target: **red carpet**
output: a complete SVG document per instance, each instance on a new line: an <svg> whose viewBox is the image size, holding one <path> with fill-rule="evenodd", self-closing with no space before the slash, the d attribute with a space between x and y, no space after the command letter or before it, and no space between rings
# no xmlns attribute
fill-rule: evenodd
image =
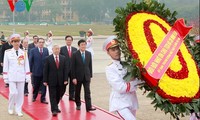
<svg viewBox="0 0 200 120"><path fill-rule="evenodd" d="M59 107L61 111L62 112L58 114L57 117L52 117L52 114L50 108L50 104L46 105L47 104L41 104L40 101L40 94L37 98L36 102L32 103L31 85L29 85L29 96L24 98L24 100L23 111L33 118L35 120L118 120L120 119L116 116L102 109L95 106L97 109L96 111L88 112L86 112L85 108L85 104L86 103L82 102L81 109L80 111L76 110L76 106L74 102L70 101L68 101L68 97L66 94L63 98L60 103ZM1 77L0 80L0 94L4 96L4 97L8 99L8 93L9 89L4 87L4 82ZM47 101L49 101L48 92L47 94Z"/></svg>

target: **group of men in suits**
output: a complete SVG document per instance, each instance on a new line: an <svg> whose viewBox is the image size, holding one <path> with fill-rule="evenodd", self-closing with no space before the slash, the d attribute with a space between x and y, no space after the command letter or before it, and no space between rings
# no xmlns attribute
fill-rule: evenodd
<svg viewBox="0 0 200 120"><path fill-rule="evenodd" d="M67 85L68 83L68 77L69 65L67 60L63 55L59 55L60 51L60 47L57 45L53 45L53 49L52 50L53 54L47 57L45 61L44 68L43 77L43 81L44 85L49 87L49 95L51 107L51 109L53 116L56 116L58 112L59 114L61 111L58 107L59 102L63 93L63 87Z"/></svg>
<svg viewBox="0 0 200 120"><path fill-rule="evenodd" d="M78 44L79 50L78 50L74 47L71 46L73 41L73 37L69 35L65 36L66 46L61 47L61 48L57 45L53 45L53 54L46 58L45 65L44 63L44 68L43 77L44 85L49 87L49 92L50 100L52 115L56 117L57 113L60 113L61 111L58 107L59 102L64 94L66 89L66 85L68 84L68 77L69 79L69 100L75 101L76 103L76 109L80 111L81 106L80 97L81 87L83 83L85 93L86 109L87 112L92 111L97 109L93 108L91 102L90 87L90 83L92 75L92 60L91 53L87 51L86 50L86 41L82 39L78 41Z"/></svg>
<svg viewBox="0 0 200 120"><path fill-rule="evenodd" d="M48 49L44 47L45 40L42 38L38 38L37 41L37 47L34 48L30 50L29 58L30 70L31 74L32 72L33 84L33 93L32 102L35 102L39 92L41 86L41 95L40 102L46 104L48 104L48 102L47 102L45 97L46 95L46 87L42 84L43 82L43 71L45 59L45 58L50 55L49 54Z"/></svg>
<svg viewBox="0 0 200 120"><path fill-rule="evenodd" d="M45 40L43 38L39 38L36 34L33 37L33 43L29 44L27 40L22 40L21 49L27 52L27 57L29 61L30 70L31 76L31 80L33 87L33 91L32 102L36 101L40 87L41 89L41 94L40 103L48 104L45 97L46 95L46 87L49 86L49 93L51 109L53 116L55 116L62 111L58 107L59 102L62 98L65 93L69 78L69 101L76 101L76 109L80 111L81 105L80 98L81 86L84 86L86 106L86 112L92 111L97 109L93 108L91 103L90 88L90 83L92 75L92 60L91 53L86 50L86 41L82 39L78 41L79 50L72 46L73 38L72 36L68 35L65 38L66 45L60 48L59 45L53 45L52 52L53 50L53 54L49 55L48 49L44 47ZM11 49L13 46L9 40L2 48L1 53L1 62L3 66L4 53L6 49ZM28 83L26 83L24 88L24 92L28 94Z"/></svg>
<svg viewBox="0 0 200 120"><path fill-rule="evenodd" d="M79 50L78 50L74 47L71 46L73 41L73 37L69 35L65 37L66 44L67 45L60 48L58 45L53 45L53 54L46 58L45 65L44 63L44 68L43 77L44 85L49 87L49 91L51 107L52 115L56 117L57 113L60 113L61 111L58 107L59 102L63 95L64 95L66 88L67 83L68 85L68 78L70 79L69 88L69 100L72 100L76 102L76 110L80 110L81 103L80 99L81 87L83 84L85 93L86 110L87 112L92 111L97 109L93 107L92 108L90 90L90 85L92 74L92 60L91 53L87 51L86 50L86 41L82 39L78 41L78 44Z"/></svg>
<svg viewBox="0 0 200 120"><path fill-rule="evenodd" d="M61 47L60 50L60 54L66 57L66 60L70 63L68 63L70 68L72 67L71 60L73 53L77 51L77 48L76 48L72 46L73 38L73 37L69 35L68 34L65 38L66 45ZM75 87L72 81L71 72L71 71L70 69L68 73L69 83L69 99L70 101L74 101L75 99ZM66 85L64 85L61 95L62 97L65 93L66 89Z"/></svg>

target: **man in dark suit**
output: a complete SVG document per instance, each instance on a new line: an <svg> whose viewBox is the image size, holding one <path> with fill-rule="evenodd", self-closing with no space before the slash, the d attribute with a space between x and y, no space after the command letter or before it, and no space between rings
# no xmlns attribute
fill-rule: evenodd
<svg viewBox="0 0 200 120"><path fill-rule="evenodd" d="M2 45L1 51L0 55L1 53L0 59L1 65L3 62L5 50L10 49L13 47L10 41L10 40L9 38L7 43L6 41L6 43Z"/></svg>
<svg viewBox="0 0 200 120"><path fill-rule="evenodd" d="M42 89L41 93L42 91L41 100L40 98L41 103L48 104L48 101L47 103L45 98L46 94L46 86L40 83L43 81L43 72L44 62L46 57L49 56L48 49L46 48L44 48L44 44L45 40L43 38L39 38L38 41L38 47L34 48L30 51L29 61L30 65L30 71L32 72L32 76L34 80L34 87L33 85L34 90L33 91L33 95L32 102L35 102L39 91L40 86L42 85Z"/></svg>
<svg viewBox="0 0 200 120"><path fill-rule="evenodd" d="M32 49L34 48L37 47L38 36L36 35L34 35L33 38L33 42L28 45L28 55L30 55L31 48ZM34 88L34 82L32 74L31 76L31 83ZM40 90L41 92L41 88L40 86ZM42 84L44 83L40 83ZM43 85L41 85L41 86L42 86Z"/></svg>
<svg viewBox="0 0 200 120"><path fill-rule="evenodd" d="M90 84L92 76L92 60L91 53L85 50L86 48L86 41L82 39L78 41L79 50L74 53L73 52L72 61L72 74L73 82L76 86L75 87L75 100L77 108L75 109L80 110L81 103L80 98L81 87L83 83L85 96L86 110L87 112L92 111L97 109L95 108L93 108L91 103L91 99Z"/></svg>
<svg viewBox="0 0 200 120"><path fill-rule="evenodd" d="M37 47L37 43L38 37L39 36L35 35L33 37L33 43L30 43L28 46L28 47L31 51L31 49Z"/></svg>
<svg viewBox="0 0 200 120"><path fill-rule="evenodd" d="M4 54L7 49L11 49L13 47L11 43L9 36L8 39L8 43L7 41L4 45L3 43L0 53L0 61L2 68L3 66ZM5 87L9 87L9 84L7 83L6 82Z"/></svg>
<svg viewBox="0 0 200 120"><path fill-rule="evenodd" d="M0 42L0 57L1 57L1 51L2 45L6 43L7 41L5 39L1 39ZM2 74L3 68L2 64L1 66L0 64L0 74ZM0 58L0 59L1 59L1 58Z"/></svg>
<svg viewBox="0 0 200 120"><path fill-rule="evenodd" d="M65 56L61 55L59 55L60 51L60 47L58 45L54 45L52 51L53 49L53 54L47 57L45 61L43 74L44 80L43 78L43 83L46 87L48 84L49 90L49 95L51 107L51 109L53 116L56 116L58 112L59 113L61 112L58 107L59 101L60 101L61 93L61 89L63 85L67 85L68 81L67 79L68 77L68 65Z"/></svg>
<svg viewBox="0 0 200 120"><path fill-rule="evenodd" d="M66 46L61 47L60 54L65 56L67 61L68 63L69 61L69 66L70 64L69 69L70 67L68 76L69 80L69 100L70 100L74 101L75 99L75 87L72 81L71 72L71 61L72 55L76 50L77 52L77 48L76 48L72 46L71 46L73 41L73 37L69 35L68 34L65 38L66 44ZM66 89L66 85L64 85L63 90L61 94L61 98L65 93Z"/></svg>

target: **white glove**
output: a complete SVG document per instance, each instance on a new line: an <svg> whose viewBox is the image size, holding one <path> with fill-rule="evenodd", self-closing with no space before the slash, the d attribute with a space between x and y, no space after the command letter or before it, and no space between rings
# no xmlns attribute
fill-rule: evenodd
<svg viewBox="0 0 200 120"><path fill-rule="evenodd" d="M26 79L25 82L28 83L30 82L30 79Z"/></svg>
<svg viewBox="0 0 200 120"><path fill-rule="evenodd" d="M137 82L138 85L146 82L143 80L138 79Z"/></svg>
<svg viewBox="0 0 200 120"><path fill-rule="evenodd" d="M134 86L135 86L145 83L145 81L143 81L137 78L134 78L136 79L132 82L134 82Z"/></svg>
<svg viewBox="0 0 200 120"><path fill-rule="evenodd" d="M8 78L5 78L4 81L6 83L8 83Z"/></svg>

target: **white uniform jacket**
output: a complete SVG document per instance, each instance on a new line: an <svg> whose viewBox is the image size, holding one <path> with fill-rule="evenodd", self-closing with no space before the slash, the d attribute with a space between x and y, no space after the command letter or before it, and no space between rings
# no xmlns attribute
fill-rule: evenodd
<svg viewBox="0 0 200 120"><path fill-rule="evenodd" d="M111 87L111 92L109 104L109 110L110 112L114 112L121 109L129 107L129 108L134 109L138 109L138 102L136 94L136 89L137 89L136 85L140 83L141 81L137 79L134 79L136 80L129 82L127 82L122 78L126 75L127 71L128 70L124 69L120 63L120 61L117 61L113 60L113 63L106 67L106 76L109 83Z"/></svg>
<svg viewBox="0 0 200 120"><path fill-rule="evenodd" d="M52 50L53 42L53 38L52 37L48 37L46 41L45 40L45 44L49 52L49 54L52 54Z"/></svg>
<svg viewBox="0 0 200 120"><path fill-rule="evenodd" d="M86 43L87 41L86 50L90 52L92 56L94 55L94 51L93 50L92 45L94 41L92 36L91 36L87 38Z"/></svg>
<svg viewBox="0 0 200 120"><path fill-rule="evenodd" d="M18 51L18 57L16 54L16 50L14 48L6 50L4 55L3 72L3 77L6 83L7 82L11 81L14 82L24 82L26 78L26 81L29 81L31 77L30 78L30 74L29 63L27 53L20 49Z"/></svg>

